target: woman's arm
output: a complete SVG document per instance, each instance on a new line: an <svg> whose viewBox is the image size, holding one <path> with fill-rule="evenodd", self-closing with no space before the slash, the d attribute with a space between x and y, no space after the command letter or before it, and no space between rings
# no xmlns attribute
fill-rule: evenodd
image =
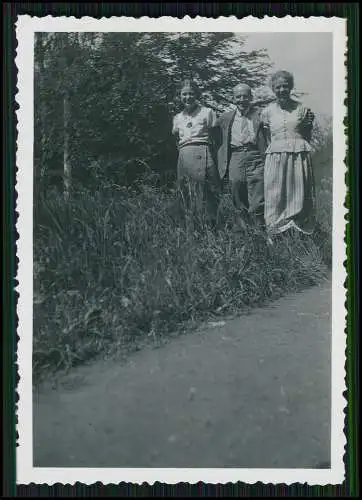
<svg viewBox="0 0 362 500"><path fill-rule="evenodd" d="M172 135L178 135L178 130L179 132L177 121L177 117L176 115L173 119L172 126Z"/></svg>

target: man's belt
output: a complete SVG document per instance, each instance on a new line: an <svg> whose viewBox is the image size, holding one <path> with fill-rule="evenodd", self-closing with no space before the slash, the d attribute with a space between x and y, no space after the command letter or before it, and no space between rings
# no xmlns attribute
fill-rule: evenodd
<svg viewBox="0 0 362 500"><path fill-rule="evenodd" d="M257 151L257 146L251 143L250 143L248 144L241 145L239 146L235 146L231 145L231 151L233 152L252 151Z"/></svg>

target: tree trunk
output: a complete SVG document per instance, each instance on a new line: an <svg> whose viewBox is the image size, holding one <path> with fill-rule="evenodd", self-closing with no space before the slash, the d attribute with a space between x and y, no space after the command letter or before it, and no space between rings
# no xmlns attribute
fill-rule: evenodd
<svg viewBox="0 0 362 500"><path fill-rule="evenodd" d="M71 187L71 170L69 150L69 139L70 117L70 111L69 92L65 91L63 99L63 132L64 136L63 155L64 182L64 196L65 200L69 199Z"/></svg>

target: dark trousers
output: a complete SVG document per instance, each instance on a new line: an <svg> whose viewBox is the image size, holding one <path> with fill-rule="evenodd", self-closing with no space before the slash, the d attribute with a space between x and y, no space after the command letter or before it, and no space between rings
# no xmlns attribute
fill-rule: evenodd
<svg viewBox="0 0 362 500"><path fill-rule="evenodd" d="M235 207L245 221L254 221L259 224L264 224L264 162L259 152L253 149L241 148L236 150L232 150L229 165L229 179L231 186L232 199Z"/></svg>

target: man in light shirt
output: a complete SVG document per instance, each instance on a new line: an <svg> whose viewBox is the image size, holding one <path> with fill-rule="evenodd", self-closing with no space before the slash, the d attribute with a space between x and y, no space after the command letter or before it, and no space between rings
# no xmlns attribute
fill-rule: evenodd
<svg viewBox="0 0 362 500"><path fill-rule="evenodd" d="M240 216L239 220L242 227L246 228L246 223L253 221L261 225L264 225L264 153L266 149L266 139L259 112L252 107L252 95L251 88L244 84L239 84L233 90L233 101L236 109L223 113L216 122L216 141L218 149L218 168L221 181L228 176L231 186L233 202Z"/></svg>

